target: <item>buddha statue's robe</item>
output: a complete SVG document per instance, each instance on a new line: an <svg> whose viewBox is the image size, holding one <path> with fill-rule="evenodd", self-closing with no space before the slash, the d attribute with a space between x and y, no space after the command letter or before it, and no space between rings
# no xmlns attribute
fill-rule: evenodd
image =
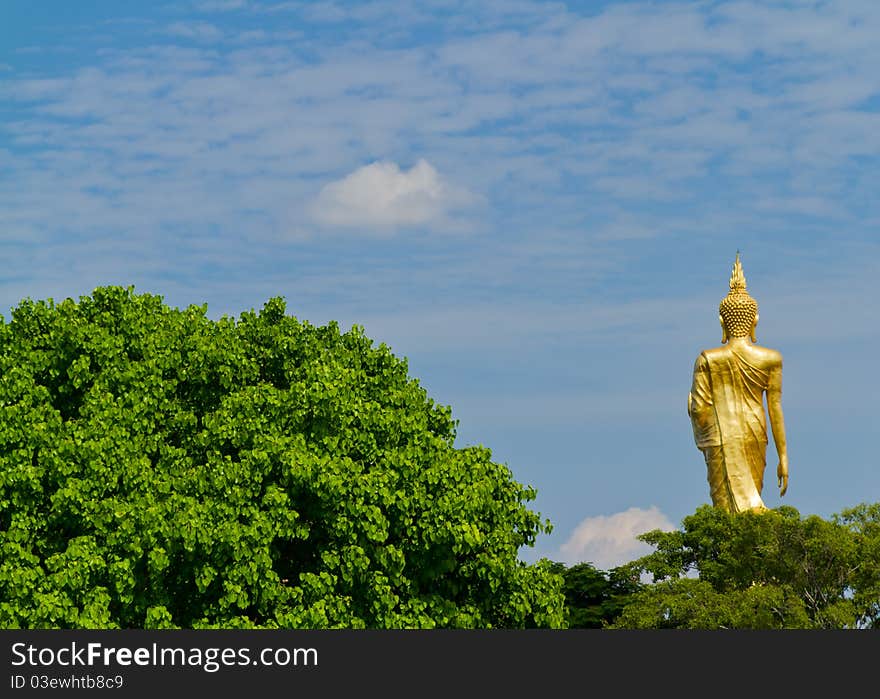
<svg viewBox="0 0 880 699"><path fill-rule="evenodd" d="M691 419L696 446L703 452L707 466L707 475L713 504L730 512L766 509L761 496L766 459L767 431L763 397L766 390L781 389L781 355L774 350L744 343L703 351L695 362L692 387L688 399L688 413Z"/></svg>

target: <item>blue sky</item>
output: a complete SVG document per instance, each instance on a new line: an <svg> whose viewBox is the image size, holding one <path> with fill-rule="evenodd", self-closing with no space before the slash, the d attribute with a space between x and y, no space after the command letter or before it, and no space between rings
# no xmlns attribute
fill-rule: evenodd
<svg viewBox="0 0 880 699"><path fill-rule="evenodd" d="M459 445L483 443L539 496L531 506L553 522L554 531L521 556L614 565L639 555L632 534L655 527L673 527L709 498L703 459L694 446L685 407L694 358L720 341L717 312L738 249L751 292L760 304L759 343L782 351L791 482L785 499L775 490L775 449L769 445L765 502L823 516L880 497L880 470L876 459L880 148L880 4L873 2L534 2L530 0L321 2L263 0L125 1L4 0L0 14L0 243L6 272L0 279L0 310L4 315L23 298L76 298L106 284L132 285L180 307L208 302L210 316L236 315L284 295L289 313L315 323L357 324L408 360L411 374L459 420Z"/></svg>

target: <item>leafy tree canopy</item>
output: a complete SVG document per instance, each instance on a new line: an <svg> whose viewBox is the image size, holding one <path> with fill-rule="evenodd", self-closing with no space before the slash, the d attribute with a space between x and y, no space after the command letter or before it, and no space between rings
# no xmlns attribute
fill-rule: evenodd
<svg viewBox="0 0 880 699"><path fill-rule="evenodd" d="M565 597L566 628L603 628L615 621L632 595L643 587L633 575L632 571L624 567L605 571L596 568L592 563L584 562L567 567L562 563L553 563L553 570L563 577L563 590Z"/></svg>
<svg viewBox="0 0 880 699"><path fill-rule="evenodd" d="M657 547L654 552L628 565L633 574L650 573L655 581L632 596L612 627L619 628L767 629L780 628L880 628L880 504L861 504L827 520L817 516L802 517L796 509L786 506L760 514L731 514L707 505L684 519L682 530L673 532L651 531L639 538Z"/></svg>
<svg viewBox="0 0 880 699"><path fill-rule="evenodd" d="M7 628L304 627L554 627L563 624L561 580L546 561L526 566L516 554L550 526L525 506L536 491L522 485L482 447L454 448L455 426L448 408L435 404L384 343L376 347L358 326L343 334L334 322L320 328L287 315L281 298L270 299L260 311L212 322L205 307L169 308L159 296L134 293L133 288L103 287L78 301L21 301L8 322L0 318L0 626Z"/></svg>

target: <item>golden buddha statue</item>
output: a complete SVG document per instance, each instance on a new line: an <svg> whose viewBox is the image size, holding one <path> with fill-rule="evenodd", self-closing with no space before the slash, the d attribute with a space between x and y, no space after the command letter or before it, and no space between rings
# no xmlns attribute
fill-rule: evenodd
<svg viewBox="0 0 880 699"><path fill-rule="evenodd" d="M730 512L767 510L761 498L766 456L767 434L763 399L766 392L769 418L778 457L777 477L781 496L785 494L788 484L788 463L783 415L781 404L782 358L780 352L756 345L755 330L759 315L757 302L748 294L738 251L727 294L719 306L723 346L703 351L695 362L692 387L688 397L688 414L691 419L696 446L702 451L707 465L711 499L714 505Z"/></svg>

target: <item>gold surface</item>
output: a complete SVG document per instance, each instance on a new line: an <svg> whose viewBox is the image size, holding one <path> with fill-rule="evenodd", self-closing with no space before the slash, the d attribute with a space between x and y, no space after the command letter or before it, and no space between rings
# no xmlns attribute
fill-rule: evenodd
<svg viewBox="0 0 880 699"><path fill-rule="evenodd" d="M756 345L755 330L758 319L758 304L747 292L745 279L738 251L729 284L730 290L719 306L723 346L702 351L694 365L692 388L688 397L688 414L691 420L696 445L704 455L713 505L731 512L767 510L761 497L766 459L767 432L764 405L765 394L772 432L778 456L777 479L781 497L788 488L788 464L781 398L782 374L782 357L779 351Z"/></svg>

